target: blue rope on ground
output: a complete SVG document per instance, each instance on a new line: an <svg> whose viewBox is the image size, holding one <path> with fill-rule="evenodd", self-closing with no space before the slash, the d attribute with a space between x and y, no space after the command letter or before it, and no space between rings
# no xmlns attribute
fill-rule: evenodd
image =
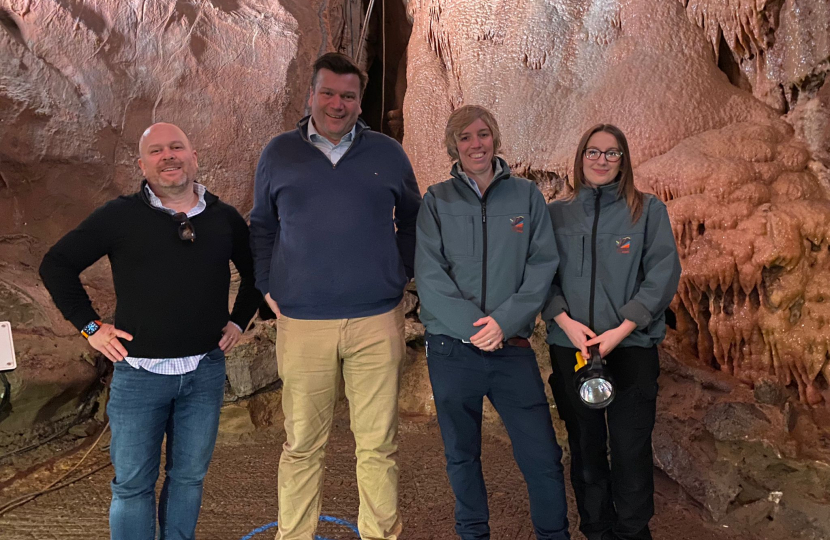
<svg viewBox="0 0 830 540"><path fill-rule="evenodd" d="M331 516L321 515L319 519L320 521L332 523L346 527L353 531L359 538L359 531L356 525L348 521ZM255 529L239 540L251 540L254 536L277 526L279 523L275 521ZM327 538L315 535L315 540L332 540Z"/></svg>

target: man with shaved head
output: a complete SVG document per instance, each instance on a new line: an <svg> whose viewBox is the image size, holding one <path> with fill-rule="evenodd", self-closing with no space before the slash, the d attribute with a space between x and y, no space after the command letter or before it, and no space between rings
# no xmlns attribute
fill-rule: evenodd
<svg viewBox="0 0 830 540"><path fill-rule="evenodd" d="M159 540L193 540L201 503L203 482L214 447L225 384L225 353L235 345L263 299L255 287L248 227L238 212L196 182L199 161L186 135L176 125L160 123L149 126L140 139L138 164L145 178L138 192L105 203L48 251L40 268L40 276L62 313L98 351L115 364L107 411L112 431L111 456L115 470L110 511L110 527L112 540L154 540L156 536L155 486L159 473L162 439L167 435L165 477L158 505ZM102 322L78 277L82 271L104 256L110 260L117 301L113 323ZM228 310L231 261L242 278L232 311Z"/></svg>

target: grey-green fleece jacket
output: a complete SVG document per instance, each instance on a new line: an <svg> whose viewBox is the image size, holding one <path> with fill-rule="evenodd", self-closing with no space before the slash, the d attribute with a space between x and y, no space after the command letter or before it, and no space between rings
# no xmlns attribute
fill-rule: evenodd
<svg viewBox="0 0 830 540"><path fill-rule="evenodd" d="M595 189L584 187L573 201L554 201L548 205L561 260L543 316L548 326L548 343L568 347L574 347L565 333L552 319L565 310L571 318L588 326L598 335L619 325L627 318L638 326L619 346L652 347L665 338L665 311L677 290L681 269L676 246L666 207L659 199L645 193L643 213L637 223L633 223L625 199L617 196L618 182Z"/></svg>
<svg viewBox="0 0 830 540"><path fill-rule="evenodd" d="M420 317L428 332L467 340L481 329L472 325L481 317L492 316L502 329L505 337L529 337L533 331L535 318L544 303L558 263L556 243L543 197L532 181L511 176L509 166L497 157L496 175L481 199L474 190L459 174L457 164L453 167L451 179L432 186L427 190L417 219L415 277L421 304Z"/></svg>

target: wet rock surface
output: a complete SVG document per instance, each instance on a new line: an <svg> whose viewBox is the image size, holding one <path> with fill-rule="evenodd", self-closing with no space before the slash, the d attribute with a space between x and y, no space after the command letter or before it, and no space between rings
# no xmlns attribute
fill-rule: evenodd
<svg viewBox="0 0 830 540"><path fill-rule="evenodd" d="M422 0L406 2L414 24L408 52L408 83L404 106L405 144L422 188L448 178L449 160L441 142L448 115L460 104L481 104L492 110L500 123L505 159L520 174L548 181L566 176L572 167L574 150L583 131L600 122L617 124L628 135L634 165L661 154L691 135L743 121L757 121L776 116L774 111L731 83L715 63L715 52L704 31L688 17L682 1L625 0L620 2L563 0L548 2L541 0L502 2ZM742 9L725 0L716 2L729 17Z"/></svg>
<svg viewBox="0 0 830 540"><path fill-rule="evenodd" d="M814 407L826 401L830 339L826 326L830 312L826 298L830 280L830 198L808 166L810 153L803 143L794 137L792 128L781 120L764 124L742 123L690 137L665 154L640 165L635 172L637 185L661 198L667 205L683 268L680 285L672 307L677 316L677 327L686 349L693 352L701 366L713 366L750 386L757 380L773 378L778 383L796 388L801 401Z"/></svg>

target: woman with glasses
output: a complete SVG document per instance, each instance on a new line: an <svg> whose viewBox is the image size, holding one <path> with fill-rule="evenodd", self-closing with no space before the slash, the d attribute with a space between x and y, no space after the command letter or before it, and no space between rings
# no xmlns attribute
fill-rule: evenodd
<svg viewBox="0 0 830 540"><path fill-rule="evenodd" d="M533 182L513 176L506 162L498 156L501 138L495 118L485 108L467 105L454 111L448 121L444 138L448 153L454 161L450 179L429 187L417 220L415 276L421 303L420 317L426 328L427 363L447 462L447 472L455 497L456 532L462 540L490 539L488 500L481 467L481 431L483 400L486 395L501 417L511 439L514 456L527 484L533 526L537 540L566 540L569 536L561 452L555 437L549 407L535 355L528 341L556 270L558 255L544 199Z"/></svg>
<svg viewBox="0 0 830 540"><path fill-rule="evenodd" d="M545 310L553 372L549 380L561 419L565 420L571 452L571 476L580 517L580 529L589 540L634 540L651 539L648 523L653 514L653 473L651 436L655 420L659 368L657 346L665 337L665 312L676 291L681 269L666 206L659 199L636 189L627 141L616 126L604 124L592 127L582 137L575 157L572 196L548 204L561 260ZM615 387L615 396L607 408L590 408L581 399L575 385L576 352L588 360L590 346L598 346L599 354L604 358ZM610 438L610 466L606 450Z"/></svg>

